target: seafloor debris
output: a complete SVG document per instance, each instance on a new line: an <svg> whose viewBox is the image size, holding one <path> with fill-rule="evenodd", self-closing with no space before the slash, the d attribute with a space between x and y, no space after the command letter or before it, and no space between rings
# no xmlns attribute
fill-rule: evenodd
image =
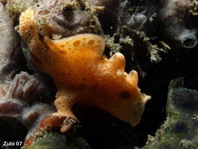
<svg viewBox="0 0 198 149"><path fill-rule="evenodd" d="M33 5L37 2L39 1L35 0L27 0L29 1L25 0L6 0L6 8L11 16L12 16L12 19L18 20L19 15L28 8Z"/></svg>

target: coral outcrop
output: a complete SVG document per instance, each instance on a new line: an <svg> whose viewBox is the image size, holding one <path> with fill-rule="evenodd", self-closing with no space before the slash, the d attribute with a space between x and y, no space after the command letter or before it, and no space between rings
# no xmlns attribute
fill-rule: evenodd
<svg viewBox="0 0 198 149"><path fill-rule="evenodd" d="M198 144L197 140L198 120L198 114L197 110L198 102L198 91L190 89L184 87L185 83L184 82L184 78L177 78L179 79L172 80L170 84L169 89L167 105L166 109L167 111L167 119L161 127L156 133L156 137L149 137L147 144L141 149L158 149L171 148L192 149L196 149Z"/></svg>
<svg viewBox="0 0 198 149"><path fill-rule="evenodd" d="M32 134L34 130L38 125L41 120L54 111L54 109L51 105L44 102L44 98L48 96L49 99L50 95L49 92L46 85L46 84L41 81L39 81L36 77L25 72L21 72L21 73L15 76L13 80L5 83L1 83L0 92L1 92L0 97L0 122L2 126L5 125L9 125L0 129L1 135L4 135L3 139L7 139L14 140L18 139L15 137L19 137L17 138L23 140L26 135L27 137ZM13 134L17 134L14 137ZM22 131L21 133L18 131ZM11 127L12 129L8 128Z"/></svg>
<svg viewBox="0 0 198 149"><path fill-rule="evenodd" d="M196 17L191 14L192 9L192 1L190 0L168 0L166 1L162 1L161 3L162 7L160 10L160 15L159 15L162 20L165 27L165 33L163 34L167 35L168 38L175 41L175 44L182 48L186 48L189 49L194 48L197 44L197 28L193 21L185 21L189 19L191 19L195 21Z"/></svg>
<svg viewBox="0 0 198 149"><path fill-rule="evenodd" d="M91 12L96 8L92 7L88 7L84 1L80 2L79 1L63 0L46 0L42 1L37 2L37 8L35 5L34 8L35 22L38 30L41 35L56 38L54 39L70 36L75 34L84 33L102 33L102 30L99 22L95 12Z"/></svg>
<svg viewBox="0 0 198 149"><path fill-rule="evenodd" d="M13 23L6 10L1 2L0 3L0 35L0 69L1 71L3 67L9 63L9 59L13 51L14 43L15 42L14 39L16 36L14 32L13 25Z"/></svg>

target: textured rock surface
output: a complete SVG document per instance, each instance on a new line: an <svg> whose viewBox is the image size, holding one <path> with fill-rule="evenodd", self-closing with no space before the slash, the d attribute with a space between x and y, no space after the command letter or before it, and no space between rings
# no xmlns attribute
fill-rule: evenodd
<svg viewBox="0 0 198 149"><path fill-rule="evenodd" d="M195 17L191 14L192 6L192 1L190 0L169 0L165 1L162 1L161 4L162 7L159 13L160 13L160 17L162 20L165 27L165 31L164 33L169 40L173 39L172 40L176 43L174 44L177 45L182 48L190 49L195 47L197 43L197 36L196 38L197 31L197 27L195 24L197 18ZM192 21L185 21L189 19L190 20L191 19Z"/></svg>
<svg viewBox="0 0 198 149"><path fill-rule="evenodd" d="M15 41L15 37L16 37L14 32L13 23L5 9L4 5L0 2L0 71L7 63L8 65L9 59L13 51L13 49Z"/></svg>
<svg viewBox="0 0 198 149"><path fill-rule="evenodd" d="M60 0L45 0L37 3L37 8L36 6L34 10L35 12L35 22L37 26L39 32L42 36L46 36L55 38L60 38L75 35L73 34L88 33L101 33L102 31L100 24L95 14L91 12L84 2L82 1Z"/></svg>
<svg viewBox="0 0 198 149"><path fill-rule="evenodd" d="M197 140L198 136L198 107L198 91L190 89L183 87L183 82L184 84L183 78L178 78L180 79L173 80L170 85L169 88L167 107L167 119L162 126L156 133L156 137L149 137L147 144L142 148L145 149L162 149L167 148L174 149L172 148L189 149L197 149L198 144Z"/></svg>
<svg viewBox="0 0 198 149"><path fill-rule="evenodd" d="M41 135L43 136L38 137L36 141L29 147L26 149L65 149L63 148L68 149L90 149L89 145L88 145L84 139L79 136L71 135L71 134L66 135L54 132L46 132Z"/></svg>
<svg viewBox="0 0 198 149"><path fill-rule="evenodd" d="M1 83L0 106L0 124L1 128L0 131L2 136L2 140L23 140L26 136L31 134L37 126L42 119L54 111L52 106L49 103L51 96L50 90L45 83L34 76L29 74L25 72L21 72L20 74L16 75L12 81ZM47 98L48 104L44 102Z"/></svg>

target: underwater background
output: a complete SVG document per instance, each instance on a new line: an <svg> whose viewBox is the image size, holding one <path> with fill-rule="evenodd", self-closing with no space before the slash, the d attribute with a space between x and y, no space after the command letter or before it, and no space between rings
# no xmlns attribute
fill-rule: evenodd
<svg viewBox="0 0 198 149"><path fill-rule="evenodd" d="M198 0L0 0L0 90L0 140L1 148L56 149L61 149L65 148L72 149L76 148L83 149L136 149L140 148L145 149L198 149L198 143L198 62L197 37L198 15ZM54 80L52 75L45 72L39 67L40 61L32 52L35 46L38 50L45 50L46 44L44 41L46 36L53 40L57 40L87 34L93 34L101 37L105 41L103 57L108 60L117 52L122 53L125 60L124 70L128 75L131 70L137 71L138 75L138 86L141 90L141 92L151 96L145 105L140 122L134 127L110 114L110 112L80 103L72 107L72 111L79 120L79 122L68 119L48 117L58 110L54 102L60 88ZM23 21L20 17L31 9L35 13L30 21L34 22L36 32L38 35L38 39L43 44L38 44L37 39L33 44L31 34L35 28L28 27L23 30L20 27ZM64 132L60 132L61 123L68 125L68 131ZM77 74L85 74L79 69L75 70ZM54 74L53 65L48 68ZM79 59L88 56L82 54ZM127 97L129 93L125 93L122 97ZM112 88L117 84L110 83ZM49 125L47 129L42 127ZM140 112L139 109L134 112ZM81 86L77 89L85 87Z"/></svg>

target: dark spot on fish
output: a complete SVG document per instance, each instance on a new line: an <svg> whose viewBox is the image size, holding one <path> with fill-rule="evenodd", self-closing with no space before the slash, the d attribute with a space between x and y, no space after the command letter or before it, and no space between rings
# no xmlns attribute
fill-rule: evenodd
<svg viewBox="0 0 198 149"><path fill-rule="evenodd" d="M130 98L131 94L127 91L121 91L119 94L119 96L125 99L126 99Z"/></svg>

